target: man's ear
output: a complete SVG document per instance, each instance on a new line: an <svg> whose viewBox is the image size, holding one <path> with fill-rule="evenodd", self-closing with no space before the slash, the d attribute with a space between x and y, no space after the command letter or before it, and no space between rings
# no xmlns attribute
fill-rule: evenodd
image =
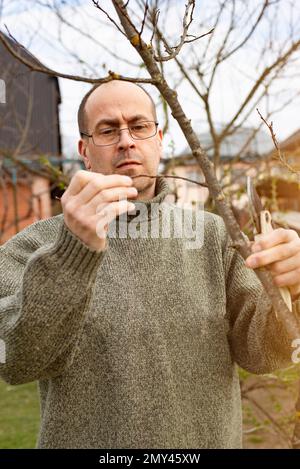
<svg viewBox="0 0 300 469"><path fill-rule="evenodd" d="M163 146L162 142L163 138L163 134L161 129L159 129L158 132L158 138L159 142L160 154L159 160L161 160L163 155Z"/></svg>
<svg viewBox="0 0 300 469"><path fill-rule="evenodd" d="M158 133L160 144L161 145L162 145L163 135L161 128L160 130L159 128Z"/></svg>
<svg viewBox="0 0 300 469"><path fill-rule="evenodd" d="M84 139L80 139L78 142L78 151L81 156L82 156L86 169L90 171L91 167L90 161L87 155L87 144L85 140Z"/></svg>

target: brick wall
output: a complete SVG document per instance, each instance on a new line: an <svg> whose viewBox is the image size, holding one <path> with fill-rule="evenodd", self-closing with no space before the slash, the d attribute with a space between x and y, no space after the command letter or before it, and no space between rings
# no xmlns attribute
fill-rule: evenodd
<svg viewBox="0 0 300 469"><path fill-rule="evenodd" d="M47 218L51 216L51 199L49 189L49 180L39 177L33 177L31 181L25 180L19 180L15 191L13 184L9 181L0 186L0 244L2 244L19 231L38 220Z"/></svg>

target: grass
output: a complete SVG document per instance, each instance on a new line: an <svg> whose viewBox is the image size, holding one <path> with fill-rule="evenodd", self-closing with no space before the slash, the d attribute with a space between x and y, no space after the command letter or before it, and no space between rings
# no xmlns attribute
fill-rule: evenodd
<svg viewBox="0 0 300 469"><path fill-rule="evenodd" d="M35 448L40 419L39 414L39 405L37 383L31 383L15 386L11 386L0 380L0 449ZM263 424L265 428L270 422L257 420L253 412L253 408L248 405L244 406L244 425L254 427ZM281 371L276 374L277 379L283 382L290 383L297 382L299 378L299 369L295 370L291 368L286 370ZM283 402L281 394L279 394L279 405L277 399L273 403L273 417L280 423L276 414L288 407L288 411L287 415L290 415L290 394ZM252 449L264 441L258 431L258 434L247 437L247 447ZM256 397L265 405L266 399L258 389L259 396ZM252 376L241 370L241 378L244 380ZM269 438L267 447L273 447L273 442ZM263 380L263 376L258 378Z"/></svg>
<svg viewBox="0 0 300 469"><path fill-rule="evenodd" d="M1 380L0 381L0 449L19 448L35 448L39 425L39 403L38 398L37 383L31 383L15 386L11 386Z"/></svg>

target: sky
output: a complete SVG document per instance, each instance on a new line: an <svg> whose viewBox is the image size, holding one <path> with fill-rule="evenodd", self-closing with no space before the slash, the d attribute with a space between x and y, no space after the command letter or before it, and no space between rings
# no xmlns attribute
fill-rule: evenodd
<svg viewBox="0 0 300 469"><path fill-rule="evenodd" d="M62 72L97 77L106 75L108 70L131 76L148 76L137 53L123 37L92 4L91 0L67 0L58 3L62 4L62 12L63 24L50 9L40 5L56 0L25 0L17 2L13 0L4 0L4 7L0 24L0 28L5 32L5 24L12 35L46 65ZM213 119L220 126L231 118L242 97L247 94L251 81L271 60L271 54L266 53L260 63L259 54L267 27L267 21L255 39L221 67L216 77L211 100ZM60 108L60 120L65 154L69 157L77 154L78 133L76 123L76 114L79 103L90 85L63 79L59 79L62 101ZM183 108L198 132L205 132L207 128L205 115L198 98L185 81L181 81L175 63L170 61L164 64L166 72L172 86L178 85L178 95ZM291 102L288 107L276 113L273 117L273 124L278 138L282 140L300 127L299 117L299 97ZM182 13L185 1L170 1L167 13L162 10L159 24L166 29L169 37L179 37L180 33L179 13ZM280 105L292 95L292 90L297 90L299 82L296 65L290 73L290 78L279 81L278 86L273 89L272 105L280 109ZM170 131L165 137L165 154L171 154L175 146L175 155L186 149L186 142L176 122L170 116ZM206 12L207 0L198 0L193 29L193 34L205 33L212 22ZM274 33L273 44L279 44L280 36L285 36L291 19L283 17L291 0L281 0L282 5L277 29ZM260 121L255 109L251 113L246 124L255 127ZM187 45L181 51L181 60L185 63L193 59ZM203 37L202 44L196 43L194 48L196 56L209 40ZM220 32L215 42L215 48L222 39L222 21L219 27ZM157 91L151 87L151 92L156 102L160 102ZM109 12L113 15L109 0L101 3L106 6ZM257 4L258 0L244 2L240 0L240 4ZM159 120L164 121L161 106L158 112ZM260 109L264 113L267 104L262 102ZM228 11L223 18L225 29L225 22ZM242 27L243 14L239 18ZM75 28L82 29L81 35ZM112 55L107 52L108 47Z"/></svg>

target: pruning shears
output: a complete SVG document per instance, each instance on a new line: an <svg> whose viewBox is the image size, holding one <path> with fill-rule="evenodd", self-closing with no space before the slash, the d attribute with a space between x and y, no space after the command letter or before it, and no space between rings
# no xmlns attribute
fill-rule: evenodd
<svg viewBox="0 0 300 469"><path fill-rule="evenodd" d="M254 237L255 241L258 241L261 234L267 234L273 231L272 218L271 213L267 210L265 210L263 206L259 196L254 185L251 177L247 175L247 192L249 204L250 214L254 225L256 230L256 234ZM290 291L287 287L280 287L279 290L283 299L291 312L292 310L292 303Z"/></svg>

